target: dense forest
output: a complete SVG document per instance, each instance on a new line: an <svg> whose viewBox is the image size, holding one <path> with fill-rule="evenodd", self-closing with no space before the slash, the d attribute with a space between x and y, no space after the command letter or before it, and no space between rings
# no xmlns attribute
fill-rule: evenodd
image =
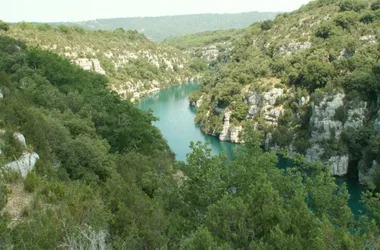
<svg viewBox="0 0 380 250"><path fill-rule="evenodd" d="M247 27L254 22L261 21L274 18L277 13L273 12L245 12L247 13L227 14L202 14L186 15L172 16L150 17L137 17L123 18L99 19L75 23L51 23L55 26L63 24L69 26L80 26L87 29L94 30L113 30L121 27L126 30L137 30L153 41L157 42L161 42L167 39L199 32L230 29L241 28Z"/></svg>
<svg viewBox="0 0 380 250"><path fill-rule="evenodd" d="M379 45L380 1L320 0L313 1L294 12L279 14L275 19L253 24L236 39L229 40L229 49L216 50L216 58L209 63L208 70L203 76L201 90L191 95L191 102L199 106L196 119L204 132L218 137L222 140L240 141L236 134L248 125L255 126L264 136L263 142L266 148L277 147L287 148L290 153L297 152L302 154L312 161L318 160L332 165L332 172L335 176L348 174L359 179L361 183L370 188L380 190L380 161L379 134L380 80L379 67L380 49ZM195 34L193 38L172 40L179 46L195 40ZM204 47L208 48L211 39L205 43Z"/></svg>
<svg viewBox="0 0 380 250"><path fill-rule="evenodd" d="M111 77L92 70L86 70L54 50L23 41L27 32L33 33L44 27L68 41L89 41L83 38L99 34L88 32L78 36L74 28L39 25L23 29L24 23L14 26L0 21L0 249L224 249L380 249L380 197L376 174L369 189L361 195L364 211L355 218L348 206L349 195L345 185L337 186L329 164L306 160L302 149L311 146L305 141L326 131L313 132L310 122L313 112L330 113L337 125L349 121L351 125L343 128L338 137L337 126L333 136L320 143L329 154L343 148L353 162L379 160L378 134L374 126L378 105L380 48L376 35L380 2L316 0L294 12L281 14L276 19L254 24L246 30L232 31L201 35L207 46L214 43L228 42L227 47L219 47L216 59L208 62L198 57L189 64L190 72L203 73L200 91L193 94L191 100L199 104L197 120L205 131L211 128L217 131L227 111L231 112L231 125L242 126L240 142L231 161L223 154L213 156L207 144L192 141L186 162L178 161L158 129L151 124L157 119L152 113L140 110L109 88ZM268 98L284 108L275 126L269 126L263 115L247 117L252 99L247 93L259 95L274 88L289 94L283 98ZM12 171L12 163L30 154L37 155L35 166L24 174ZM100 38L105 43L115 35L144 43L145 39L136 32L116 30ZM283 170L276 167L279 160L279 151L289 150L289 141L297 148L290 154L284 153L294 163ZM366 118L360 126L353 125L361 113L349 112L363 102L367 103L362 109ZM339 112L325 111L339 97L344 96ZM300 43L312 43L305 47L289 45L297 35L306 38ZM201 48L201 42L196 41L181 49ZM136 68L125 75L134 75ZM304 34L306 26L312 33ZM267 141L269 131L273 138Z"/></svg>

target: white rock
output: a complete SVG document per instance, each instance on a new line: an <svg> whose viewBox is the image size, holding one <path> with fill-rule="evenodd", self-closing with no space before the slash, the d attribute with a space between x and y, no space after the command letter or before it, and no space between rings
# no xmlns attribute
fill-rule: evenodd
<svg viewBox="0 0 380 250"><path fill-rule="evenodd" d="M104 69L102 68L100 63L98 59L93 59L92 62L93 67L94 71L100 74L101 74L105 75L106 73Z"/></svg>
<svg viewBox="0 0 380 250"><path fill-rule="evenodd" d="M15 132L13 135L15 139L19 141L23 146L26 146L26 140L23 134Z"/></svg>
<svg viewBox="0 0 380 250"><path fill-rule="evenodd" d="M5 165L4 167L11 170L18 172L20 172L22 177L25 178L29 172L33 169L39 157L37 153L24 153L18 160L11 162Z"/></svg>
<svg viewBox="0 0 380 250"><path fill-rule="evenodd" d="M301 97L301 98L298 103L300 105L298 106L303 106L307 104L310 100L310 96L305 96L307 97Z"/></svg>
<svg viewBox="0 0 380 250"><path fill-rule="evenodd" d="M312 44L311 42L306 42L304 43L291 43L284 45L279 48L279 52L281 53L285 53L289 55L290 54L294 51L302 50L306 49L311 48Z"/></svg>
<svg viewBox="0 0 380 250"><path fill-rule="evenodd" d="M367 103L365 102L361 102L356 108L350 109L347 111L348 116L347 120L344 125L344 128L352 128L356 129L363 126L363 122L365 118L365 115L367 111Z"/></svg>
<svg viewBox="0 0 380 250"><path fill-rule="evenodd" d="M231 111L226 111L224 117L224 121L223 128L219 136L219 140L222 141L229 141L233 143L240 143L239 135L243 128L242 126L231 126L230 123L230 117L232 113Z"/></svg>
<svg viewBox="0 0 380 250"><path fill-rule="evenodd" d="M328 161L331 167L331 171L332 175L337 176L343 176L347 174L348 172L348 167L349 159L348 155L344 155L346 156L335 156L331 157Z"/></svg>
<svg viewBox="0 0 380 250"><path fill-rule="evenodd" d="M0 99L3 99L4 97L2 92L0 92Z"/></svg>
<svg viewBox="0 0 380 250"><path fill-rule="evenodd" d="M344 93L337 93L336 95L330 96L325 97L322 102L318 105L312 104L312 115L310 119L310 124L313 128L312 135L312 139L315 140L330 139L333 129L335 132L335 136L338 140L342 131L343 126L341 121L335 121L334 117L335 115L335 110L344 105L343 100L345 96Z"/></svg>

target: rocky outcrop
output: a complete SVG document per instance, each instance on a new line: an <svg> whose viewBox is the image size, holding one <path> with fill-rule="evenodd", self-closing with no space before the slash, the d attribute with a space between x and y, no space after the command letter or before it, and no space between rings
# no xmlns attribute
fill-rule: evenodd
<svg viewBox="0 0 380 250"><path fill-rule="evenodd" d="M325 140L329 140L333 137L338 140L342 131L343 125L341 121L335 119L336 110L344 105L343 98L344 100L345 94L343 93L337 93L332 95L328 95L318 104L312 103L312 115L310 119L310 123L312 130L312 137L311 139L312 147L306 150L306 159L313 162L318 161L323 161L322 157L325 153L324 149L320 147L320 143ZM342 155L344 156L336 155L338 156L333 156L329 159L327 161L331 167L331 171L332 175L341 176L347 174L348 170L348 155Z"/></svg>
<svg viewBox="0 0 380 250"><path fill-rule="evenodd" d="M360 37L359 40L364 43L368 43L375 44L376 42L376 35L367 35Z"/></svg>
<svg viewBox="0 0 380 250"><path fill-rule="evenodd" d="M343 155L345 156L334 156L329 159L328 162L330 164L331 168L331 174L335 176L343 176L347 174L348 170L349 159L348 155Z"/></svg>
<svg viewBox="0 0 380 250"><path fill-rule="evenodd" d="M347 110L347 120L343 121L337 120L336 113L338 109L344 106L344 100L345 94L339 92L334 94L326 95L320 104L312 104L312 115L310 119L310 123L312 130L312 137L311 139L312 147L306 150L306 158L312 162L319 161L323 161L323 157L325 153L325 149L321 148L320 143L326 140L329 140L334 137L338 141L342 132L343 128L349 128L356 129L363 126L363 121L365 118L367 103L363 102L356 103L348 106L353 106ZM331 156L326 162L331 166L331 173L336 176L342 176L347 174L348 170L349 158L347 154L340 155ZM344 109L338 112L345 112Z"/></svg>
<svg viewBox="0 0 380 250"><path fill-rule="evenodd" d="M203 48L202 53L202 58L203 58L208 61L212 61L216 59L217 59L218 55L219 55L219 51L215 45L213 45Z"/></svg>
<svg viewBox="0 0 380 250"><path fill-rule="evenodd" d="M106 73L104 69L102 68L100 63L98 59L78 58L80 59L76 59L74 62L78 65L83 69L85 70L97 72L97 73L105 75Z"/></svg>
<svg viewBox="0 0 380 250"><path fill-rule="evenodd" d="M32 171L39 158L38 154L34 152L31 153L25 150L19 159L16 160L12 162L5 164L3 168L20 173L23 178L26 178L27 174ZM23 134L19 133L14 133L14 138L20 142L25 148L26 146L26 140Z"/></svg>
<svg viewBox="0 0 380 250"><path fill-rule="evenodd" d="M253 118L260 113L268 123L273 124L277 124L278 118L284 111L282 106L275 106L277 98L278 98L284 94L284 90L280 88L273 88L268 91L260 93L256 91L252 92L248 92L244 95L246 96L245 101L249 106L249 110L247 116L249 118Z"/></svg>
<svg viewBox="0 0 380 250"><path fill-rule="evenodd" d="M27 174L32 171L39 157L37 153L24 153L18 160L11 162L5 165L4 167L13 171L19 172L23 178L26 178Z"/></svg>
<svg viewBox="0 0 380 250"><path fill-rule="evenodd" d="M304 50L312 47L312 43L311 42L307 42L301 43L297 42L299 43L292 43L286 44L282 46L278 49L279 53L290 55L292 54L292 52L300 50Z"/></svg>
<svg viewBox="0 0 380 250"><path fill-rule="evenodd" d="M229 141L233 143L240 143L239 135L243 128L242 126L232 126L230 123L230 118L232 113L231 111L227 111L224 115L224 121L223 128L219 136L219 139L222 141Z"/></svg>
<svg viewBox="0 0 380 250"><path fill-rule="evenodd" d="M312 115L310 119L310 124L313 130L312 133L312 140L317 141L323 140L323 139L327 140L331 138L332 134L335 134L335 137L338 139L342 131L343 125L341 121L335 120L335 111L340 107L344 105L343 100L346 94L342 93L336 93L338 94L326 96L320 104L312 104Z"/></svg>
<svg viewBox="0 0 380 250"><path fill-rule="evenodd" d="M203 94L198 100L194 100L190 102L190 105L196 108L198 108L202 105L204 96Z"/></svg>

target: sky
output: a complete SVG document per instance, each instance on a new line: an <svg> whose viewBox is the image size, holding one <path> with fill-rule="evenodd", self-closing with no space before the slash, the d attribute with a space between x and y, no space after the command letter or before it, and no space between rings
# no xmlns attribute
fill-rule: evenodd
<svg viewBox="0 0 380 250"><path fill-rule="evenodd" d="M51 22L78 21L93 20L99 18L133 17L142 16L160 16L207 13L235 13L255 11L272 11L285 12L295 10L311 0L0 0L0 20L8 22L18 22L22 21L33 22Z"/></svg>

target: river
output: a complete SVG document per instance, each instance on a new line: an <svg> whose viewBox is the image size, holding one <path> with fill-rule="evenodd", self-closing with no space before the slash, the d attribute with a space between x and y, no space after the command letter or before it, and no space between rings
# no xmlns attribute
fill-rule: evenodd
<svg viewBox="0 0 380 250"><path fill-rule="evenodd" d="M195 109L189 105L188 97L191 93L199 88L199 84L195 83L185 83L187 84L176 85L156 93L144 98L137 105L140 109L147 110L152 109L153 113L159 120L153 123L161 130L164 137L168 142L169 146L176 155L177 160L186 161L186 154L190 152L189 146L191 141L195 141L207 142L212 150L212 154L217 154L224 152L230 160L233 156L233 149L236 145L226 142L221 142L216 138L202 133L198 125L194 123ZM363 210L362 204L358 201L360 200L361 188L357 181L344 177L336 180L338 184L346 183L348 190L350 194L349 205L356 217L359 215L359 210ZM278 167L282 168L289 163L284 161L280 161Z"/></svg>

